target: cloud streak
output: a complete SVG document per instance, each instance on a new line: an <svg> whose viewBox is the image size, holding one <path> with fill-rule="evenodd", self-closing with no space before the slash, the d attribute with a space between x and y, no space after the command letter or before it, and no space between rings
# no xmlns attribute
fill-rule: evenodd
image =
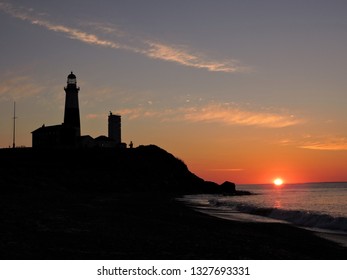
<svg viewBox="0 0 347 280"><path fill-rule="evenodd" d="M210 123L215 122L230 125L255 126L273 128L279 128L291 126L299 124L303 122L303 120L298 119L291 115L275 113L250 111L238 107L222 104L211 104L200 108L193 107L184 109L184 118L189 121L196 122L208 122Z"/></svg>
<svg viewBox="0 0 347 280"><path fill-rule="evenodd" d="M332 151L347 151L347 138L343 137L329 137L329 138L313 141L307 142L299 146L300 148L313 150Z"/></svg>
<svg viewBox="0 0 347 280"><path fill-rule="evenodd" d="M43 86L38 86L30 77L26 76L18 76L7 79L0 83L0 100L18 100L34 96L41 94L44 88Z"/></svg>
<svg viewBox="0 0 347 280"><path fill-rule="evenodd" d="M241 172L246 170L242 168L216 168L214 169L209 169L210 171L223 172Z"/></svg>
<svg viewBox="0 0 347 280"><path fill-rule="evenodd" d="M88 44L95 45L117 49L122 47L114 42L100 39L99 37L93 34L81 31L81 30L58 24L54 24L49 21L39 18L39 16L33 13L32 9L20 9L15 7L8 3L0 2L0 9L11 16L22 20L27 21L34 25L39 25L37 26L43 27L51 31L62 33L66 35L71 39L75 39Z"/></svg>
<svg viewBox="0 0 347 280"><path fill-rule="evenodd" d="M201 56L195 55L190 52L186 51L182 48L171 46L156 42L147 41L145 42L149 47L149 49L145 50L144 54L149 57L173 62L183 65L202 69L206 69L212 72L228 72L226 73L240 72L243 68L235 61L229 61L219 62L211 60L206 59Z"/></svg>
<svg viewBox="0 0 347 280"><path fill-rule="evenodd" d="M119 29L107 24L88 24L95 29L94 33L60 24L56 24L42 17L32 9L17 8L11 4L4 2L0 2L0 10L16 18L47 29L51 31L61 33L72 39L91 45L114 49L120 49L144 55L149 58L172 62L181 65L200 69L204 69L213 72L218 72L231 73L247 71L247 68L242 66L235 60L226 60L220 61L206 58L204 55L198 54L185 48L144 39L140 38L135 39ZM114 34L118 39L105 39L101 38L102 34Z"/></svg>
<svg viewBox="0 0 347 280"><path fill-rule="evenodd" d="M158 110L142 108L123 109L119 113L126 116L130 119L134 119L146 117L154 117L158 118L162 121L181 121L192 122L217 123L225 125L254 126L268 128L282 128L297 125L303 123L304 121L291 115L275 113L250 111L239 107L222 104L213 104L215 103L202 106L188 107L182 107L175 109Z"/></svg>

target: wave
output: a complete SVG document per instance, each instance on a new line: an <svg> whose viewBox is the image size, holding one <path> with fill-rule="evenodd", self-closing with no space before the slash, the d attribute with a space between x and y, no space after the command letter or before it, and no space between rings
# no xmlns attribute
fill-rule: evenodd
<svg viewBox="0 0 347 280"><path fill-rule="evenodd" d="M210 205L216 207L226 207L229 209L240 212L254 215L258 215L280 220L286 221L293 224L297 226L312 228L347 232L347 218L343 217L334 217L330 215L317 212L308 211L300 210L288 210L276 208L267 208L257 207L253 205L243 203L239 203L221 202L217 200L213 199L209 201Z"/></svg>

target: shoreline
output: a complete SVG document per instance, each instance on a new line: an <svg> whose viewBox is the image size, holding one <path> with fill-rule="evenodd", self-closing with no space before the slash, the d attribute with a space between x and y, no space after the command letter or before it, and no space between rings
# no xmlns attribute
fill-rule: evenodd
<svg viewBox="0 0 347 280"><path fill-rule="evenodd" d="M131 260L136 259L144 260L149 259L260 259L264 260L273 259L345 259L347 249L316 236L313 233L284 224L276 224L244 223L224 220L198 212L175 200L178 195L153 192L116 193L74 192L47 190L29 190L20 194L11 192L4 193L0 198L2 212L5 218L1 221L3 230L0 234L0 254L2 259L127 259Z"/></svg>
<svg viewBox="0 0 347 280"><path fill-rule="evenodd" d="M303 229L308 231L319 237L332 241L339 245L347 248L347 233L341 232L336 232L332 230L326 230L317 228L313 228L298 226L284 220L280 220L264 216L245 213L225 208L217 208L210 206L206 207L197 203L193 203L191 200L184 198L179 198L178 200L194 210L207 215L218 218L230 221L245 223L262 223L281 224L285 224L299 229Z"/></svg>

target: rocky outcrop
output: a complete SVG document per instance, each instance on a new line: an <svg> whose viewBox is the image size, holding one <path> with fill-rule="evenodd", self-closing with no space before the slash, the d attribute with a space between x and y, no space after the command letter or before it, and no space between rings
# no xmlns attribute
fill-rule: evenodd
<svg viewBox="0 0 347 280"><path fill-rule="evenodd" d="M236 191L236 187L235 183L229 182L230 181L226 181L220 185L220 188L222 192L227 193L235 193Z"/></svg>

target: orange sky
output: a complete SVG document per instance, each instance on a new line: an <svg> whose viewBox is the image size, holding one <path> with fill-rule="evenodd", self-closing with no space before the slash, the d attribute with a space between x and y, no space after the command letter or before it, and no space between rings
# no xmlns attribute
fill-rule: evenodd
<svg viewBox="0 0 347 280"><path fill-rule="evenodd" d="M227 126L214 123L200 123L162 122L155 127L142 120L140 124L144 131L138 131L139 135L127 130L135 128L124 128L129 141L133 140L135 145L142 144L133 139L140 139L147 144L155 143L181 159L187 164L190 170L205 179L221 183L227 180L240 184L255 183L272 183L275 178L280 177L287 183L294 183L328 181L347 181L347 151L338 149L326 139L326 146L309 148L304 145L312 141L311 137L304 136L300 137L293 137L292 141L282 139L282 134L291 134L291 130L300 135L297 128L285 128L279 129L236 126ZM143 137L143 132L148 131L147 137ZM138 125L133 119L134 126Z"/></svg>
<svg viewBox="0 0 347 280"><path fill-rule="evenodd" d="M302 1L203 1L199 0L155 1L110 1L99 2L77 0L73 1L12 1L0 0L0 26L2 61L0 68L0 147L12 146L12 129L13 101L17 103L17 146L31 146L31 132L44 125L62 124L63 118L66 78L70 71L74 71L80 91L79 95L82 135L98 136L107 134L107 114L111 111L122 116L122 140L129 144L132 140L135 145L156 144L183 160L193 172L207 180L222 182L228 180L238 183L270 183L278 176L288 183L315 181L347 181L347 91L346 74L347 56L346 15L347 1L330 0Z"/></svg>

